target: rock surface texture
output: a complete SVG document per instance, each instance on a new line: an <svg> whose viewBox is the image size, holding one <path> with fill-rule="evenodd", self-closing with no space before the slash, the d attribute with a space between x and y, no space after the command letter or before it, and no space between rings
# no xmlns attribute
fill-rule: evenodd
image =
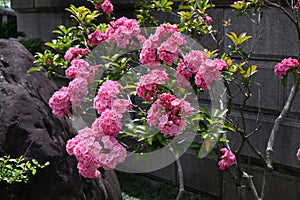
<svg viewBox="0 0 300 200"><path fill-rule="evenodd" d="M121 199L121 194L118 181L113 171L103 173L103 178L90 180L83 178L78 174L76 165L77 165L75 158L68 156L65 150L66 141L74 136L75 132L67 121L58 119L53 116L51 110L48 105L48 100L57 88L54 82L45 77L43 72L26 73L28 69L33 66L34 57L19 43L7 40L0 40L0 156L7 155L11 155L11 157L18 157L22 155L27 159L35 159L42 163L49 161L50 165L43 169L38 170L36 175L31 178L27 184L21 183L17 183L10 185L0 181L0 200L95 200L116 200Z"/></svg>

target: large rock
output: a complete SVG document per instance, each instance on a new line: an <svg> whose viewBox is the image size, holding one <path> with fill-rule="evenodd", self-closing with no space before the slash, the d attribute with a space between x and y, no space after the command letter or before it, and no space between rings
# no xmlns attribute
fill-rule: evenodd
<svg viewBox="0 0 300 200"><path fill-rule="evenodd" d="M26 184L20 183L10 185L3 182L0 185L0 200L7 200L96 200L109 199L114 200L121 199L121 194L117 178L113 172L104 172L102 179L87 180L78 174L76 166L76 160L72 157L68 156L65 150L66 141L74 136L75 132L71 127L67 121L57 119L52 115L51 110L48 105L48 100L57 88L55 84L47 79L42 72L27 73L28 69L33 66L34 57L19 43L7 40L0 40L0 156L7 155L14 157L18 157L22 155L27 159L36 159L41 163L49 161L50 165L43 169L39 170L36 175L31 177L30 181Z"/></svg>

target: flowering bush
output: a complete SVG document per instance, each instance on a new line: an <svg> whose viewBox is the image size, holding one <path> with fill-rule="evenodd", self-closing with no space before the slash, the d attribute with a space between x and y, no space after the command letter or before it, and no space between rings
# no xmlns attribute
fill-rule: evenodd
<svg viewBox="0 0 300 200"><path fill-rule="evenodd" d="M173 2L165 0L139 4L137 19L122 17L116 20L113 16L113 6L109 0L88 0L93 3L96 11L91 11L87 8L71 6L70 11L77 27L67 28L60 26L56 33L60 34L59 39L47 45L53 49L37 55L37 62L47 69L48 74L66 76L70 81L68 87L63 87L53 94L49 102L55 116L59 118L75 115L77 110L83 110L85 114L92 108L83 106L84 102L92 102L97 116L90 126L78 131L78 135L67 143L67 152L78 160L78 169L80 174L88 178L101 177L101 170L110 170L126 160L126 151L131 152L146 153L165 148L171 151L180 169L179 156L183 153L180 144L186 141L190 147L195 149L197 157L202 157L212 152L218 156L220 170L228 172L236 182L237 187L244 184L241 177L245 177L251 186L250 190L257 195L257 199L264 199L267 189L263 187L260 198L255 187L251 183L251 177L241 163L240 153L245 144L249 144L253 152L258 156L265 167L264 183L267 183L273 169L272 162L274 139L281 119L288 112L299 85L299 61L293 58L284 59L275 66L274 72L285 84L289 72L294 75L294 84L291 95L279 118L274 124L266 150L265 158L249 139L253 135L260 129L260 125L251 130L246 129L245 108L251 95L252 77L257 71L257 66L248 64L250 54L241 49L242 44L252 37L243 32L239 35L233 32L226 34L232 45L222 53L220 49L213 50L203 49L204 50L192 49L191 38L201 38L205 35L211 35L214 40L217 32L213 27L213 18L206 11L214 6L209 0L193 1L181 1L179 16L180 24L159 23L151 13L153 11L172 12ZM258 13L262 5L256 1L238 1L231 5L238 15L248 12ZM211 93L212 99L211 104L212 110L208 111L198 100L208 89ZM242 142L234 149L225 135L229 132L237 133ZM231 91L235 86L242 95L242 103L236 101ZM237 103L242 123L234 119L232 110ZM191 141L183 134L195 128L192 139L199 137L199 141ZM108 23L93 24L100 15L106 16ZM154 31L143 31L142 25L157 25ZM230 26L230 19L224 22L224 28ZM227 107L223 100L228 97ZM217 44L222 43L224 39L220 38ZM197 101L196 105L191 103L193 99ZM232 166L238 169L231 171ZM125 139L131 139L128 144ZM97 90L91 91L94 86Z"/></svg>

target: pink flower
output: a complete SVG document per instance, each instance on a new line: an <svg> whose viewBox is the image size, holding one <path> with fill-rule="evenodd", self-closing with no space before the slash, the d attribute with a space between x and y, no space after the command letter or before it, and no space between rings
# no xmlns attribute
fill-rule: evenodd
<svg viewBox="0 0 300 200"><path fill-rule="evenodd" d="M68 67L65 71L66 77L70 79L73 79L77 76L78 72L78 68L75 66L72 66Z"/></svg>
<svg viewBox="0 0 300 200"><path fill-rule="evenodd" d="M58 92L57 90L49 100L49 106L51 107L53 115L58 118L63 118L69 113L70 107L70 99L67 87L62 87Z"/></svg>
<svg viewBox="0 0 300 200"><path fill-rule="evenodd" d="M147 63L152 68L156 67L159 63L157 60L156 52L157 50L158 56L158 57L168 65L172 65L173 61L177 61L178 59L178 55L181 51L180 46L186 44L187 44L187 42L183 36L178 30L176 26L164 25L160 25L162 26L158 27L155 34L150 36L149 39L145 41L143 45L143 49L140 56L140 61L144 64L148 66ZM164 42L163 41L164 39L168 39Z"/></svg>
<svg viewBox="0 0 300 200"><path fill-rule="evenodd" d="M97 130L101 130L99 131L104 133L103 134L112 136L117 137L120 131L121 131L122 125L121 121L122 115L113 110L107 109L101 114L101 116L100 117L96 119L92 126L92 129Z"/></svg>
<svg viewBox="0 0 300 200"><path fill-rule="evenodd" d="M153 48L157 49L161 44L164 39L165 38L169 38L173 33L178 32L179 32L178 27L174 25L162 24L156 29L156 30L155 34L151 35L143 44L143 48ZM182 42L183 37L181 37L179 41L179 42L183 43ZM175 35L174 38L176 37ZM179 34L180 36L180 33Z"/></svg>
<svg viewBox="0 0 300 200"><path fill-rule="evenodd" d="M299 148L296 155L299 161L300 161L300 148Z"/></svg>
<svg viewBox="0 0 300 200"><path fill-rule="evenodd" d="M283 59L280 63L276 64L274 71L274 72L280 79L283 75L284 77L288 72L289 71L294 70L298 71L298 69L297 69L299 65L299 64L298 60L291 58L286 58L288 59Z"/></svg>
<svg viewBox="0 0 300 200"><path fill-rule="evenodd" d="M202 74L198 73L197 73L195 77L195 83L198 87L204 89L202 90L207 90L208 88L208 86L205 81L203 77L202 78Z"/></svg>
<svg viewBox="0 0 300 200"><path fill-rule="evenodd" d="M105 170L110 170L115 169L118 164L124 162L124 161L126 157L126 149L121 145L118 142L114 137L108 136L102 136L101 139L101 143L103 143L103 147L104 147L102 152L104 152L99 155L99 161Z"/></svg>
<svg viewBox="0 0 300 200"><path fill-rule="evenodd" d="M90 53L90 50L85 48L77 48L73 47L75 48L70 48L66 53L64 57L66 61L70 62L71 60L75 58L79 58Z"/></svg>
<svg viewBox="0 0 300 200"><path fill-rule="evenodd" d="M207 24L211 24L213 21L212 17L208 16L207 17L206 15L205 20Z"/></svg>
<svg viewBox="0 0 300 200"><path fill-rule="evenodd" d="M104 82L99 89L98 92L97 96L94 99L94 105L99 115L107 109L111 109L113 100L115 99L122 89L122 87L119 83L115 81L108 80Z"/></svg>
<svg viewBox="0 0 300 200"><path fill-rule="evenodd" d="M144 39L140 34L141 31L139 26L137 20L133 19L129 19L125 17L122 17L114 21L111 21L107 29L106 33L111 42L112 42L116 43L118 47L125 48L129 45L131 45L134 40L134 39L143 41Z"/></svg>
<svg viewBox="0 0 300 200"><path fill-rule="evenodd" d="M189 81L192 77L194 73L195 69L192 65L187 62L185 63L182 59L178 64L178 65L176 69L177 69L177 73L181 75L187 80Z"/></svg>
<svg viewBox="0 0 300 200"><path fill-rule="evenodd" d="M193 50L188 53L188 54L184 56L184 62L187 63L187 67L192 71L196 74L198 69L202 63L203 63L208 59L207 55L206 55L202 52L198 50Z"/></svg>
<svg viewBox="0 0 300 200"><path fill-rule="evenodd" d="M88 83L86 79L82 78L78 77L80 78L76 78L71 82L69 83L68 90L70 98L70 100L73 106L76 107L82 104L84 101L85 96L88 94Z"/></svg>
<svg viewBox="0 0 300 200"><path fill-rule="evenodd" d="M111 13L113 10L113 6L110 1L111 0L104 0L104 1L101 5L102 10L107 14Z"/></svg>
<svg viewBox="0 0 300 200"><path fill-rule="evenodd" d="M226 70L228 69L228 65L227 64L224 60L220 59L214 59L213 61L215 62L216 66L219 71Z"/></svg>
<svg viewBox="0 0 300 200"><path fill-rule="evenodd" d="M131 105L129 100L123 99L117 99L113 101L111 109L117 113L120 114L122 114L126 112L130 109Z"/></svg>
<svg viewBox="0 0 300 200"><path fill-rule="evenodd" d="M140 54L140 62L145 65L151 68L155 68L160 65L160 63L157 59L156 51L158 51L154 48L143 48Z"/></svg>
<svg viewBox="0 0 300 200"><path fill-rule="evenodd" d="M165 62L164 63L170 66L172 65L173 61L177 61L178 59L178 55L180 52L179 46L175 43L173 43L166 41L168 42L164 42L158 49L158 55L161 60Z"/></svg>
<svg viewBox="0 0 300 200"><path fill-rule="evenodd" d="M101 8L101 4L98 3L94 5L95 9L100 10Z"/></svg>
<svg viewBox="0 0 300 200"><path fill-rule="evenodd" d="M88 35L88 44L95 46L96 46L100 45L103 41L107 40L108 36L106 34L99 30L97 30L92 33Z"/></svg>
<svg viewBox="0 0 300 200"><path fill-rule="evenodd" d="M219 150L223 153L223 156L222 156L220 161L218 163L220 170L224 170L233 165L235 161L235 155L230 151L226 148L223 148Z"/></svg>
<svg viewBox="0 0 300 200"><path fill-rule="evenodd" d="M90 66L89 63L82 59L76 58L72 60L71 65L65 72L67 77L70 79L77 78L83 78L87 80L88 82L92 82L94 81L94 77L96 73L98 66Z"/></svg>
<svg viewBox="0 0 300 200"><path fill-rule="evenodd" d="M154 98L157 91L156 90L156 86L165 82L169 80L168 76L164 68L157 68L159 69L151 70L150 70L148 74L141 77L139 81L138 86L136 89L136 91L138 95L139 96L145 100L149 102Z"/></svg>
<svg viewBox="0 0 300 200"><path fill-rule="evenodd" d="M124 161L126 156L126 149L118 143L118 142L114 137L103 135L95 135L95 131L89 128L85 128L80 130L77 136L67 142L66 149L69 154L75 156L78 161L77 167L81 175L87 178L96 178L101 177L101 174L98 168L102 168L106 170L110 170L115 169L116 165Z"/></svg>
<svg viewBox="0 0 300 200"><path fill-rule="evenodd" d="M174 136L178 135L186 126L186 123L184 118L183 115L190 115L193 111L189 103L183 100L181 100L177 99L174 95L163 93L151 106L147 113L147 123L159 129L160 129L161 133L167 136L167 135Z"/></svg>
<svg viewBox="0 0 300 200"><path fill-rule="evenodd" d="M221 73L218 69L216 64L213 60L207 59L206 61L201 64L198 70L195 78L195 82L197 86L202 88L203 89L210 87L211 84L215 81L219 80L221 75ZM206 84L207 87L202 87ZM203 84L203 82L204 80L205 84Z"/></svg>

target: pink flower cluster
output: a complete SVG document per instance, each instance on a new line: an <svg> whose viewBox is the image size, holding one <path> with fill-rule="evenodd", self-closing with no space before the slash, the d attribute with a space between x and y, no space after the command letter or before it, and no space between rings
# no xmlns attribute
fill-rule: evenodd
<svg viewBox="0 0 300 200"><path fill-rule="evenodd" d="M114 21L110 22L109 26L108 26L106 34L108 38L111 41L116 43L118 47L124 48L128 45L135 46L137 45L133 38L136 38L139 42L143 43L145 39L140 33L141 31L137 20L133 19L129 19L125 17L122 17Z"/></svg>
<svg viewBox="0 0 300 200"><path fill-rule="evenodd" d="M167 81L169 80L168 76L164 68L157 68L159 69L150 70L148 74L141 77L139 81L138 86L136 89L137 95L142 98L146 101L151 102L155 96L157 92L157 85L162 84Z"/></svg>
<svg viewBox="0 0 300 200"><path fill-rule="evenodd" d="M235 161L235 155L230 151L226 148L223 148L219 150L224 154L221 156L221 160L218 163L220 170L224 170L233 165Z"/></svg>
<svg viewBox="0 0 300 200"><path fill-rule="evenodd" d="M68 114L70 110L71 104L76 107L83 103L84 99L84 98L88 93L88 84L87 80L79 77L70 82L68 87L62 87L59 91L55 92L49 100L49 106L51 107L53 115L57 117L58 118L63 118Z"/></svg>
<svg viewBox="0 0 300 200"><path fill-rule="evenodd" d="M171 66L173 62L178 60L178 55L181 51L180 47L183 45L188 44L183 36L178 30L177 26L172 25L162 24L157 29L154 35L151 35L148 40L144 41L143 48L140 55L140 62L145 65L151 68L154 68L160 65L160 60L164 62L164 63Z"/></svg>
<svg viewBox="0 0 300 200"><path fill-rule="evenodd" d="M183 87L189 83L184 82L184 78L188 81L190 81L193 76L194 76L196 85L204 90L208 89L211 84L215 81L220 79L222 69L223 70L229 69L227 64L224 60L218 59L210 60L205 54L200 51L196 50L192 50L192 51L185 55L183 59L178 64L176 77L177 75L177 83L181 86Z"/></svg>
<svg viewBox="0 0 300 200"><path fill-rule="evenodd" d="M70 99L68 89L67 87L62 87L60 90L55 92L49 100L49 106L51 107L53 115L58 118L63 118L69 113L70 107Z"/></svg>
<svg viewBox="0 0 300 200"><path fill-rule="evenodd" d="M85 128L80 130L77 136L67 142L66 149L69 155L74 155L78 161L78 165L77 166L80 174L87 178L94 178L101 177L101 172L100 174L99 167L108 170L115 169L116 165L124 161L126 156L126 149L121 145L118 142L114 137L104 135L89 128Z"/></svg>
<svg viewBox="0 0 300 200"><path fill-rule="evenodd" d="M66 75L69 79L75 79L70 82L68 87L62 88L58 91L53 94L49 101L49 105L52 109L54 115L59 118L64 118L69 112L71 104L76 107L83 103L85 97L88 93L88 83L94 81L94 77L97 71L98 66L90 66L84 59L76 58L71 61L71 66L65 71Z"/></svg>
<svg viewBox="0 0 300 200"><path fill-rule="evenodd" d="M130 109L130 104L129 100L123 99L118 99L117 96L122 88L116 81L106 80L99 89L98 94L94 100L94 106L99 114L101 115L92 125L93 129L103 133L103 134L117 137L122 127L121 118L122 120L122 114L126 112Z"/></svg>
<svg viewBox="0 0 300 200"><path fill-rule="evenodd" d="M116 165L124 161L126 156L126 150L123 146L119 144L115 137L117 137L122 127L121 119L123 113L127 112L130 107L130 101L123 99L117 99L117 96L122 88L116 81L107 80L103 83L99 90L98 94L94 100L95 107L100 115L92 125L92 128L87 128L80 130L78 135L74 138L68 141L66 148L67 152L71 155L74 155L78 161L78 170L81 175L88 178L93 178L102 177L99 168L107 170L115 169ZM78 90L80 90L80 86L78 86Z"/></svg>
<svg viewBox="0 0 300 200"><path fill-rule="evenodd" d="M75 78L74 80L69 83L68 89L70 100L71 104L76 107L80 105L84 102L84 98L88 93L88 83L86 79L82 78L78 77L80 78Z"/></svg>
<svg viewBox="0 0 300 200"><path fill-rule="evenodd" d="M298 71L299 64L298 60L291 58L286 58L288 59L284 59L279 63L275 65L274 73L280 78L283 76L284 76L289 72L287 71L291 71L293 70Z"/></svg>
<svg viewBox="0 0 300 200"><path fill-rule="evenodd" d="M89 82L93 82L98 66L90 66L89 63L82 59L77 58L73 60L72 59L71 66L67 68L65 72L66 75L69 79L80 78L78 77L86 79Z"/></svg>
<svg viewBox="0 0 300 200"><path fill-rule="evenodd" d="M140 57L140 62L145 65L149 67L150 68L155 68L160 65L160 62L157 57L157 49L155 48L144 48L141 50Z"/></svg>
<svg viewBox="0 0 300 200"><path fill-rule="evenodd" d="M99 9L97 10L101 9L107 14L112 13L113 11L113 6L110 1L111 0L104 0L102 4L95 4L95 9Z"/></svg>
<svg viewBox="0 0 300 200"><path fill-rule="evenodd" d="M111 109L112 107L113 102L116 98L117 96L123 88L122 87L119 83L115 81L107 80L99 88L97 96L94 99L94 106L98 113L99 114L101 115L106 109Z"/></svg>
<svg viewBox="0 0 300 200"><path fill-rule="evenodd" d="M100 30L97 30L92 33L88 35L88 44L93 45L91 46L96 46L100 45L103 41L107 40L107 38L108 38L106 34Z"/></svg>
<svg viewBox="0 0 300 200"><path fill-rule="evenodd" d="M92 126L93 129L98 131L103 132L103 134L112 136L117 137L122 127L121 118L122 120L122 115L114 110L106 109L101 115L100 117L96 119Z"/></svg>
<svg viewBox="0 0 300 200"><path fill-rule="evenodd" d="M118 47L125 48L129 45L132 46L138 46L137 41L141 42L142 44L145 40L144 35L143 37L140 33L141 31L139 26L137 20L133 19L129 19L125 17L122 17L114 21L111 21L105 33L99 30L94 31L93 33L89 34L88 39L88 44L95 46L99 45L104 41L112 42L117 44Z"/></svg>
<svg viewBox="0 0 300 200"><path fill-rule="evenodd" d="M158 55L161 60L165 62L164 63L170 66L171 66L173 62L178 60L178 55L181 51L180 46L188 43L186 41L185 39L181 34L180 32L174 32L168 39L166 42L162 43L160 47L158 49Z"/></svg>
<svg viewBox="0 0 300 200"><path fill-rule="evenodd" d="M90 53L90 50L85 48L80 48L72 47L74 48L70 48L66 53L64 56L64 59L69 62L73 59L76 58L81 58L81 57L86 55Z"/></svg>
<svg viewBox="0 0 300 200"><path fill-rule="evenodd" d="M216 66L219 71L226 70L228 69L228 65L224 60L220 59L214 59L214 61L216 65Z"/></svg>
<svg viewBox="0 0 300 200"><path fill-rule="evenodd" d="M207 59L206 61L201 64L199 68L195 77L195 82L197 86L203 88L203 89L207 89L213 82L219 80L221 76L221 74L220 70L218 70L217 66L214 60ZM207 86L204 86L205 85Z"/></svg>
<svg viewBox="0 0 300 200"><path fill-rule="evenodd" d="M180 100L175 97L174 95L164 93L160 95L160 96L151 106L147 113L147 120L148 124L149 124L159 129L160 129L161 133L167 136L167 135L174 136L178 135L186 126L186 123L184 118L183 115L190 115L193 111L189 103L184 100Z"/></svg>

